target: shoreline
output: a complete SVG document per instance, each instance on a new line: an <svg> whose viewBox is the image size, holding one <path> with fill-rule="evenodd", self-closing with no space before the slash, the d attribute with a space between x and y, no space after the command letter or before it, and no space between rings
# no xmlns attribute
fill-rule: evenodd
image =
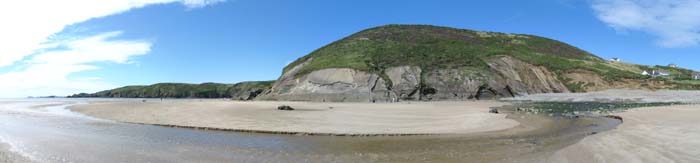
<svg viewBox="0 0 700 163"><path fill-rule="evenodd" d="M10 150L11 146L9 144L2 142L0 142L0 162L5 163L28 163L32 161L21 155Z"/></svg>
<svg viewBox="0 0 700 163"><path fill-rule="evenodd" d="M208 131L206 130L215 131L235 132L244 133L267 134L289 135L310 136L336 136L359 137L387 136L418 136L441 135L445 135L438 133L391 133L375 134L369 133L365 134L359 133L327 133L305 132L282 131L264 130L251 130L243 129L221 128L210 127L188 126L177 125L161 124L140 123L136 122L119 122L122 123L156 126L174 128L181 128L186 129L201 130Z"/></svg>
<svg viewBox="0 0 700 163"><path fill-rule="evenodd" d="M489 114L487 107L468 107L501 104L494 101L485 102L455 103L413 103L409 105L429 106L432 108L404 108L407 104L398 103L378 106L368 104L368 108L355 108L366 105L350 104L354 108L347 108L343 105L332 103L336 111L349 110L340 112L342 117L357 121L367 116L377 119L397 119L401 121L409 120L413 123L435 120L426 117L436 116L466 120L471 123L469 116L454 114L461 113L478 117L487 116L497 116L495 120L486 123L495 123L499 121L502 115L521 124L506 130L465 134L392 137L377 136L373 137L298 136L294 135L236 133L155 127L147 125L136 125L63 114L64 107L40 108L30 106L22 107L28 109L27 115L39 115L47 112L47 121L24 121L27 126L45 126L38 128L32 128L31 135L44 135L44 131L56 128L70 135L67 137L59 135L47 137L43 139L24 139L31 145L40 149L42 154L33 156L40 160L52 160L54 155L80 162L93 162L100 159L124 159L120 157L108 157L111 153L134 157L125 160L137 160L143 147L131 148L135 146L146 145L148 151L171 158L179 158L178 153L181 143L193 142L186 150L209 149L213 143L221 145L211 151L199 153L195 152L190 154L200 156L193 160L215 160L220 162L238 160L230 157L222 158L213 157L228 149L241 147L241 154L256 158L266 158L272 155L288 161L300 157L299 161L323 159L327 162L343 160L347 162L402 162L421 159L438 162L455 162L467 159L488 162L511 160L541 160L541 155L546 155L576 142L592 131L601 131L586 126L591 123L602 124L598 127L604 127L599 118L556 118L540 115L533 115L522 112L514 112L508 108L498 109L502 114ZM231 110L242 110L238 108L230 108L231 103L189 102L188 106L198 106L193 109L181 108L172 108L203 119L217 119L215 115L229 117L226 113ZM297 107L300 114L313 118L327 110L318 110L314 107L328 107L323 103L315 103L310 107ZM268 103L262 107L264 112L256 111L252 114L269 122L262 113L284 113L283 116L271 115L277 117L284 117L296 111L278 111ZM94 155L84 156L81 151L72 151L64 146L82 146L98 144L103 147L86 147L86 150L96 150ZM165 104L134 102L129 109L160 111L164 108L153 110L152 105L160 106ZM24 127L18 125L14 132L20 142L23 137ZM215 114L200 114L191 110L212 112ZM243 119L246 112L233 112ZM166 107L183 106L180 102ZM54 142L58 140L81 140L74 142L70 141ZM381 156L380 158L367 158L368 155ZM390 116L377 115L377 110ZM301 103L285 103L295 107ZM169 116L168 112L157 112L164 116ZM61 128L67 124L74 125L73 127ZM164 144L169 150L158 148ZM53 115L66 115L62 119ZM234 104L245 108L249 105ZM24 149L28 151L37 151L38 149ZM153 116L148 114L140 114L146 117ZM259 103L251 103L256 106L263 105ZM42 149L44 145L52 149ZM282 140L285 145L278 145ZM144 104L147 107L136 107ZM272 144L275 148L269 149ZM323 155L324 159L317 156Z"/></svg>
<svg viewBox="0 0 700 163"><path fill-rule="evenodd" d="M700 150L696 147L700 147L700 140L695 139L700 136L700 105L696 104L689 104L685 105L679 105L652 107L635 108L614 114L623 118L624 122L615 129L594 135L589 136L576 143L554 153L550 159L551 162L696 162L700 161Z"/></svg>
<svg viewBox="0 0 700 163"><path fill-rule="evenodd" d="M488 132L506 130L520 126L519 122L506 118L506 114L496 114L488 113L490 108L506 105L507 103L492 101L454 102L421 102L384 104L362 103L321 103L299 102L274 102L266 101L262 102L212 101L166 101L144 102L122 101L120 102L93 102L86 104L70 106L68 109L88 116L128 123L192 129L294 135L325 136L401 136L451 134L464 134ZM281 105L288 105L297 109L293 111L280 111L275 108Z"/></svg>

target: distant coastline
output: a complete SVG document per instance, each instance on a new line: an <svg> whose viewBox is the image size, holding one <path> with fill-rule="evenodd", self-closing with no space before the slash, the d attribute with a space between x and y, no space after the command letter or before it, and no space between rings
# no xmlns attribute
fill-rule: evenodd
<svg viewBox="0 0 700 163"><path fill-rule="evenodd" d="M179 83L161 83L145 86L129 86L93 93L81 93L68 96L66 98L210 98L214 99L219 98L224 98L240 100L252 100L265 90L269 90L273 82L274 81L252 81L248 82L242 82L234 84L210 83L195 84Z"/></svg>

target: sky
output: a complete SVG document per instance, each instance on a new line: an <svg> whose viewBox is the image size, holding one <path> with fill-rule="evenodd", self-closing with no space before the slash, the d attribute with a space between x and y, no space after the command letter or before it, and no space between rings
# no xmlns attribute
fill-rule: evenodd
<svg viewBox="0 0 700 163"><path fill-rule="evenodd" d="M116 0L73 0L55 1L28 0L0 2L0 65L0 98L57 95L62 96L83 92L93 92L129 85L145 85L163 82L200 83L205 82L234 83L244 81L273 80L278 78L284 66L322 46L364 29L389 24L425 24L486 31L537 35L559 40L605 58L619 57L626 62L651 65L664 65L672 63L694 70L700 70L700 0L491 0L473 1L451 0L339 0L335 1L321 0Z"/></svg>

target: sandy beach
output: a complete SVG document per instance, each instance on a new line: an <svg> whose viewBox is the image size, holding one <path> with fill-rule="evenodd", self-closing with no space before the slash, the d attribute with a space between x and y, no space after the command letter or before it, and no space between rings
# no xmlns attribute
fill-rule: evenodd
<svg viewBox="0 0 700 163"><path fill-rule="evenodd" d="M582 93L541 94L512 98L504 100L524 101L576 102L581 101L618 102L678 102L696 105L676 105L630 109L616 114L624 119L623 123L615 129L609 131L586 137L579 142L558 151L552 156L549 162L579 162L583 163L594 162L700 162L700 139L700 113L700 91L666 90L653 91L639 90L607 90L598 92Z"/></svg>
<svg viewBox="0 0 700 163"><path fill-rule="evenodd" d="M369 103L319 103L297 102L241 102L206 100L204 101L150 101L146 102L134 101L100 102L74 106L68 109L90 116L123 122L232 129L259 131L275 131L309 133L322 133L359 135L367 134L449 134L478 133L492 131L501 131L514 128L521 125L514 120L506 118L504 114L488 114L489 107L506 105L507 103L492 101L373 104ZM700 105L687 104L629 109L615 114L623 118L624 122L615 129L588 136L573 144L538 157L539 161L554 162L700 162L700 119ZM581 94L544 94L518 98L518 100L545 101L614 101L637 102L676 102L693 103L700 100L699 96L686 96L675 98L680 95L699 94L693 91L656 91L613 90ZM298 109L294 111L280 111L275 108L280 105L288 105Z"/></svg>
<svg viewBox="0 0 700 163"><path fill-rule="evenodd" d="M379 104L367 103L319 103L297 102L242 102L206 100L204 101L148 101L96 102L89 104L70 107L71 110L90 116L124 122L164 125L189 126L246 131L255 131L287 133L309 133L347 135L381 135L404 134L455 134L474 133L509 129L518 126L518 122L506 118L504 114L496 114L488 113L489 107L500 106L507 104L495 101L457 102L405 103ZM275 109L281 105L288 105L297 109L293 111L282 111Z"/></svg>
<svg viewBox="0 0 700 163"><path fill-rule="evenodd" d="M670 106L632 109L617 115L624 117L624 123L620 125L617 129L584 138L583 140L573 145L556 152L551 162L700 162L700 127L700 105L676 105Z"/></svg>

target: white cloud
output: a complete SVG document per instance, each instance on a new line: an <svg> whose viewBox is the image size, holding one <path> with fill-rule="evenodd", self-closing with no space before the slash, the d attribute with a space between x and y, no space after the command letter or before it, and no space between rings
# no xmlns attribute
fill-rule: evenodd
<svg viewBox="0 0 700 163"><path fill-rule="evenodd" d="M657 43L662 46L667 47L673 47L694 46L700 44L700 0L593 0L592 6L599 19L617 30L630 30L647 32L658 37Z"/></svg>
<svg viewBox="0 0 700 163"><path fill-rule="evenodd" d="M190 8L200 8L205 6L212 5L218 3L226 1L224 0L184 0L183 3L185 5L189 7Z"/></svg>
<svg viewBox="0 0 700 163"><path fill-rule="evenodd" d="M105 62L128 63L130 57L145 54L149 51L151 43L140 41L119 40L115 41L108 39L118 36L120 32L106 33L86 38L74 38L70 36L63 36L58 40L51 40L67 26L77 24L92 19L116 14L150 5L170 3L181 3L189 9L198 8L224 1L222 0L64 0L60 1L50 0L23 0L19 1L6 1L0 2L0 23L2 27L0 31L0 68L18 64L25 69L8 72L0 75L0 97L34 95L56 94L86 90L103 89L110 84L90 78L80 79L67 79L69 75L76 72L99 68L86 64L93 62ZM49 49L60 45L70 50L59 51ZM74 88L77 91L66 91Z"/></svg>
<svg viewBox="0 0 700 163"><path fill-rule="evenodd" d="M64 29L66 26L85 21L93 18L97 18L115 14L127 11L131 9L140 8L148 5L178 2L183 4L189 8L196 8L216 3L223 0L60 0L23 0L19 1L6 1L0 2L0 21L2 25L0 32L0 67L8 66L17 61L21 60L25 57L32 54L34 51L43 47L42 43L49 41L48 38Z"/></svg>
<svg viewBox="0 0 700 163"><path fill-rule="evenodd" d="M21 97L35 95L66 95L79 92L93 92L106 89L113 88L114 86L97 78L91 77L75 79L67 78L70 74L82 71L99 69L92 64L102 62L128 63L132 57L146 54L150 51L151 43L146 41L135 41L113 40L113 38L119 36L122 32L109 32L94 36L56 43L55 45L62 47L62 50L56 50L44 52L33 55L30 59L26 60L27 68L22 70L0 74L0 93L0 97Z"/></svg>

